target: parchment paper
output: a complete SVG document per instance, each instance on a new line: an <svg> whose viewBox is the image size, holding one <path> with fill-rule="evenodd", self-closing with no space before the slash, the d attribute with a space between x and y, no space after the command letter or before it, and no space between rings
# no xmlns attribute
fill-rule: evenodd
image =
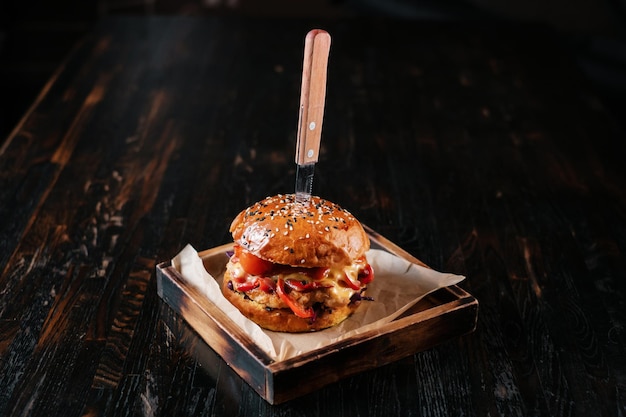
<svg viewBox="0 0 626 417"><path fill-rule="evenodd" d="M246 317L223 296L220 287L223 275L212 276L207 271L196 250L188 244L172 261L173 266L181 275L185 281L196 288L227 315L251 337L255 343L271 357L278 361L288 359L333 343L359 333L378 328L399 316L426 295L440 288L456 284L463 280L464 276L438 272L412 263L383 250L373 249L367 252L366 256L375 273L375 280L368 285L367 295L373 297L375 301L362 301L361 305L353 315L337 326L318 332L294 334L269 331L261 328ZM216 257L216 261L225 264L227 257Z"/></svg>

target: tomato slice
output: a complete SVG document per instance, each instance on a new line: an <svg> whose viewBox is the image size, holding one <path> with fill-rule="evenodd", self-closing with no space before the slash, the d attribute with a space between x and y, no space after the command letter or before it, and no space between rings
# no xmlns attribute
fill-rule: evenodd
<svg viewBox="0 0 626 417"><path fill-rule="evenodd" d="M284 281L281 277L277 282L276 288L276 292L284 303L290 308L295 315L301 318L310 318L314 317L314 311L311 307L307 308L304 307L295 302L285 291L284 285Z"/></svg>
<svg viewBox="0 0 626 417"><path fill-rule="evenodd" d="M254 255L248 251L242 248L238 244L235 247L235 256L237 256L241 265L245 271L252 275L261 275L269 271L273 267L273 263L269 261L260 258Z"/></svg>

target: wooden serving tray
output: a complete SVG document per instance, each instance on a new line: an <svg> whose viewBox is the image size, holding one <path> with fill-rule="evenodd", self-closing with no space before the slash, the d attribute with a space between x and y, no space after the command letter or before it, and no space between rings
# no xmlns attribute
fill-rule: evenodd
<svg viewBox="0 0 626 417"><path fill-rule="evenodd" d="M275 361L255 344L249 336L224 313L192 286L186 283L169 261L157 265L157 281L158 295L175 311L180 314L208 345L245 381L263 398L271 404L277 404L306 394L351 375L387 364L475 330L479 303L474 297L456 285L440 289L426 296L401 316L377 330L360 334L286 360ZM366 226L373 248L382 249L420 265L425 266L422 262ZM224 255L224 268L227 261L226 251L233 247L229 244L198 253L202 259ZM208 271L214 276L224 271Z"/></svg>

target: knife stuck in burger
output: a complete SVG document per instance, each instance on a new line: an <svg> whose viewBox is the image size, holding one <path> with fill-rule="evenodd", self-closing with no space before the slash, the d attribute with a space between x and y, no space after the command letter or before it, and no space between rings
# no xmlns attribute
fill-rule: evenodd
<svg viewBox="0 0 626 417"><path fill-rule="evenodd" d="M224 296L247 317L265 329L284 332L303 332L320 330L340 324L357 309L363 300L370 300L365 294L367 286L375 277L365 255L370 246L370 241L361 224L353 215L336 204L311 194L314 166L318 159L326 86L326 71L331 37L323 30L316 29L309 32L305 38L302 83L296 150L296 185L294 194L272 196L256 203L239 213L229 228L235 242L234 251L227 266L222 287Z"/></svg>

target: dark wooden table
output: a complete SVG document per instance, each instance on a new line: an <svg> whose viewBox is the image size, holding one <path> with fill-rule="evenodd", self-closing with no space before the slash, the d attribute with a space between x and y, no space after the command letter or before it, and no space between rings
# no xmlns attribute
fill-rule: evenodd
<svg viewBox="0 0 626 417"><path fill-rule="evenodd" d="M106 20L74 50L0 150L0 416L218 415L343 416L492 415L620 416L626 414L626 150L624 136L549 32L536 28L453 23L208 19L155 17ZM189 243L200 250L229 242L228 225L238 211L266 195L293 191L295 138L304 34L317 25L333 35L322 150L313 191L342 205L367 224L436 269L468 276L461 286L481 302L476 331L388 365L350 377L296 400L272 407L259 397L156 294L155 265L169 259Z"/></svg>

